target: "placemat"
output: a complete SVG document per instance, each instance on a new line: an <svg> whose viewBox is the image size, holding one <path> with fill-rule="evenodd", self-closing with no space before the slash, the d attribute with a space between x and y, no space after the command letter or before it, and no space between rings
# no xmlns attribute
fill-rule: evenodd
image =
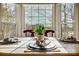
<svg viewBox="0 0 79 59"><path fill-rule="evenodd" d="M49 51L48 50L46 51L40 51L30 50L26 50L23 52L61 52L61 50L57 49Z"/></svg>

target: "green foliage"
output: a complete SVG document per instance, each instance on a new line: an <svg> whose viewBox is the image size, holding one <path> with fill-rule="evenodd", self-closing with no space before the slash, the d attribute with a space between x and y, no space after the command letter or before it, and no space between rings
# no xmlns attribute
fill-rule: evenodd
<svg viewBox="0 0 79 59"><path fill-rule="evenodd" d="M33 29L33 31L39 35L43 35L46 30L46 29L43 24L37 24Z"/></svg>

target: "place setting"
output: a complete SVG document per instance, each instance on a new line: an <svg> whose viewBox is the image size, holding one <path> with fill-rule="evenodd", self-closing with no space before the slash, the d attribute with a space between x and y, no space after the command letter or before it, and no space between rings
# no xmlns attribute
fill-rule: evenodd
<svg viewBox="0 0 79 59"><path fill-rule="evenodd" d="M56 45L57 44L55 44L48 39L46 38L45 37L43 41L43 39L39 40L38 41L36 37L35 39L31 40L29 44L26 46L27 48L28 49L23 52L60 52L60 51Z"/></svg>

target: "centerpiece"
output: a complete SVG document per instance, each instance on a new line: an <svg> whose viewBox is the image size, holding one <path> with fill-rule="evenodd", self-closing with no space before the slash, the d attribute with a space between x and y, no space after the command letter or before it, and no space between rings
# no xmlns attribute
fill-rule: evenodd
<svg viewBox="0 0 79 59"><path fill-rule="evenodd" d="M37 38L36 37L36 42L37 46L42 47L46 46L45 45L44 32L45 34L46 29L44 25L42 24L37 24L33 29L33 30L36 34Z"/></svg>
<svg viewBox="0 0 79 59"><path fill-rule="evenodd" d="M44 37L44 35L46 31L46 27L42 24L38 24L34 26L36 27L33 28L33 32L35 32L36 36L37 37L33 39L35 40L30 41L30 43L28 45L28 49L30 49L34 51L34 50L37 51L44 51L53 50L57 48L56 45L51 42L50 39Z"/></svg>

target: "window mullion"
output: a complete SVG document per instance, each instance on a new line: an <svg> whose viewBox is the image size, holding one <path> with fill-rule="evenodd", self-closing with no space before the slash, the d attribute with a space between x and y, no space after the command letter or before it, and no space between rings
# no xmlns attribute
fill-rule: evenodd
<svg viewBox="0 0 79 59"><path fill-rule="evenodd" d="M39 19L39 3L38 6L38 25L40 20Z"/></svg>

